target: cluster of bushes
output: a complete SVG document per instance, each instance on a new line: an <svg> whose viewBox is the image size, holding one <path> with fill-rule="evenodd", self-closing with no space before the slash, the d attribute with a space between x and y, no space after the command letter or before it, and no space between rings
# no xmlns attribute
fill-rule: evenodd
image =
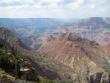
<svg viewBox="0 0 110 83"><path fill-rule="evenodd" d="M2 45L0 45L0 68L2 68L7 71L9 71L13 69L14 68L14 64L12 63L14 63L11 50L10 49L5 47Z"/></svg>

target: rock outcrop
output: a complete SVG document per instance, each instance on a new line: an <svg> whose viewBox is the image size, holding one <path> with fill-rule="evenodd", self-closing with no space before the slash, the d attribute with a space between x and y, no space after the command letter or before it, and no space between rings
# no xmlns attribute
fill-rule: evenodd
<svg viewBox="0 0 110 83"><path fill-rule="evenodd" d="M94 41L89 41L88 39L82 38L72 33L64 33L64 34L57 38L54 38L50 39L52 37L48 37L49 41L44 40L44 42L42 46L41 47L38 52L42 55L42 56L47 57L53 60L55 60L64 64L68 66L73 69L73 73L71 73L71 79L76 80L77 80L77 83L89 83L91 75L96 73L99 72L108 72L109 74L110 70L110 64L106 58L104 57L108 55L104 53L106 52L103 52L99 44Z"/></svg>

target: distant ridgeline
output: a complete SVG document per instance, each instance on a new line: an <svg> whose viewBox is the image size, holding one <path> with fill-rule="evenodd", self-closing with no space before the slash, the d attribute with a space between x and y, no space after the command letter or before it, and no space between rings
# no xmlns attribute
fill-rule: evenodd
<svg viewBox="0 0 110 83"><path fill-rule="evenodd" d="M45 35L49 34L47 33L52 33L57 34L57 35L67 31L76 33L82 36L82 37L97 41L98 43L103 44L110 43L110 18L96 17L90 17L92 18L80 19L74 20L74 19L70 21L66 21L66 19L65 19L62 21L57 19L41 18L33 18L25 19L27 18L17 19L1 18L0 19L0 26L6 27L12 31L12 32L16 33L17 37L19 37L24 44L25 42L25 45L36 50L41 46L42 42L41 40L44 36Z"/></svg>

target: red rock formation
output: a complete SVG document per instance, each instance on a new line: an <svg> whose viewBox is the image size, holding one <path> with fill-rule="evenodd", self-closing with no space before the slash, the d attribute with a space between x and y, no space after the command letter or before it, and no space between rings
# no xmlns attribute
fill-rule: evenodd
<svg viewBox="0 0 110 83"><path fill-rule="evenodd" d="M79 83L88 83L89 76L90 76L95 73L98 72L103 72L105 71L110 72L110 63L106 60L105 56L106 56L108 55L104 53L106 52L103 52L101 47L94 41L90 41L86 39L79 37L71 33L66 33L62 35L58 38L53 39L49 41L44 41L43 45L41 47L38 52L43 56L47 57L53 60L55 60L64 64L72 68L74 73L73 75L72 73L72 79L77 79L77 80L79 79L80 80Z"/></svg>

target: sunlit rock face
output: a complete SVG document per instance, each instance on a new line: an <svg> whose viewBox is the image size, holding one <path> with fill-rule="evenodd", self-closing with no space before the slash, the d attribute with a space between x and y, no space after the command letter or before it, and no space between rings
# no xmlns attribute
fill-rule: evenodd
<svg viewBox="0 0 110 83"><path fill-rule="evenodd" d="M55 60L64 64L68 66L73 69L73 73L71 75L71 79L77 80L75 79L79 80L79 83L92 83L92 82L93 81L98 78L101 79L103 79L96 76L94 79L90 80L90 76L92 78L92 74L93 75L99 72L103 72L103 74L106 70L108 75L110 71L109 69L110 67L109 59L106 59L106 57L110 57L107 55L109 54L102 51L103 50L101 46L97 43L95 41L91 41L87 39L83 38L80 37L75 34L71 33L67 33L69 32L65 33L56 38L51 35L45 38L44 39L43 43L41 47L38 51L42 56L47 57L50 59ZM99 83L101 83L100 81ZM91 82L90 81L91 80L91 81Z"/></svg>

